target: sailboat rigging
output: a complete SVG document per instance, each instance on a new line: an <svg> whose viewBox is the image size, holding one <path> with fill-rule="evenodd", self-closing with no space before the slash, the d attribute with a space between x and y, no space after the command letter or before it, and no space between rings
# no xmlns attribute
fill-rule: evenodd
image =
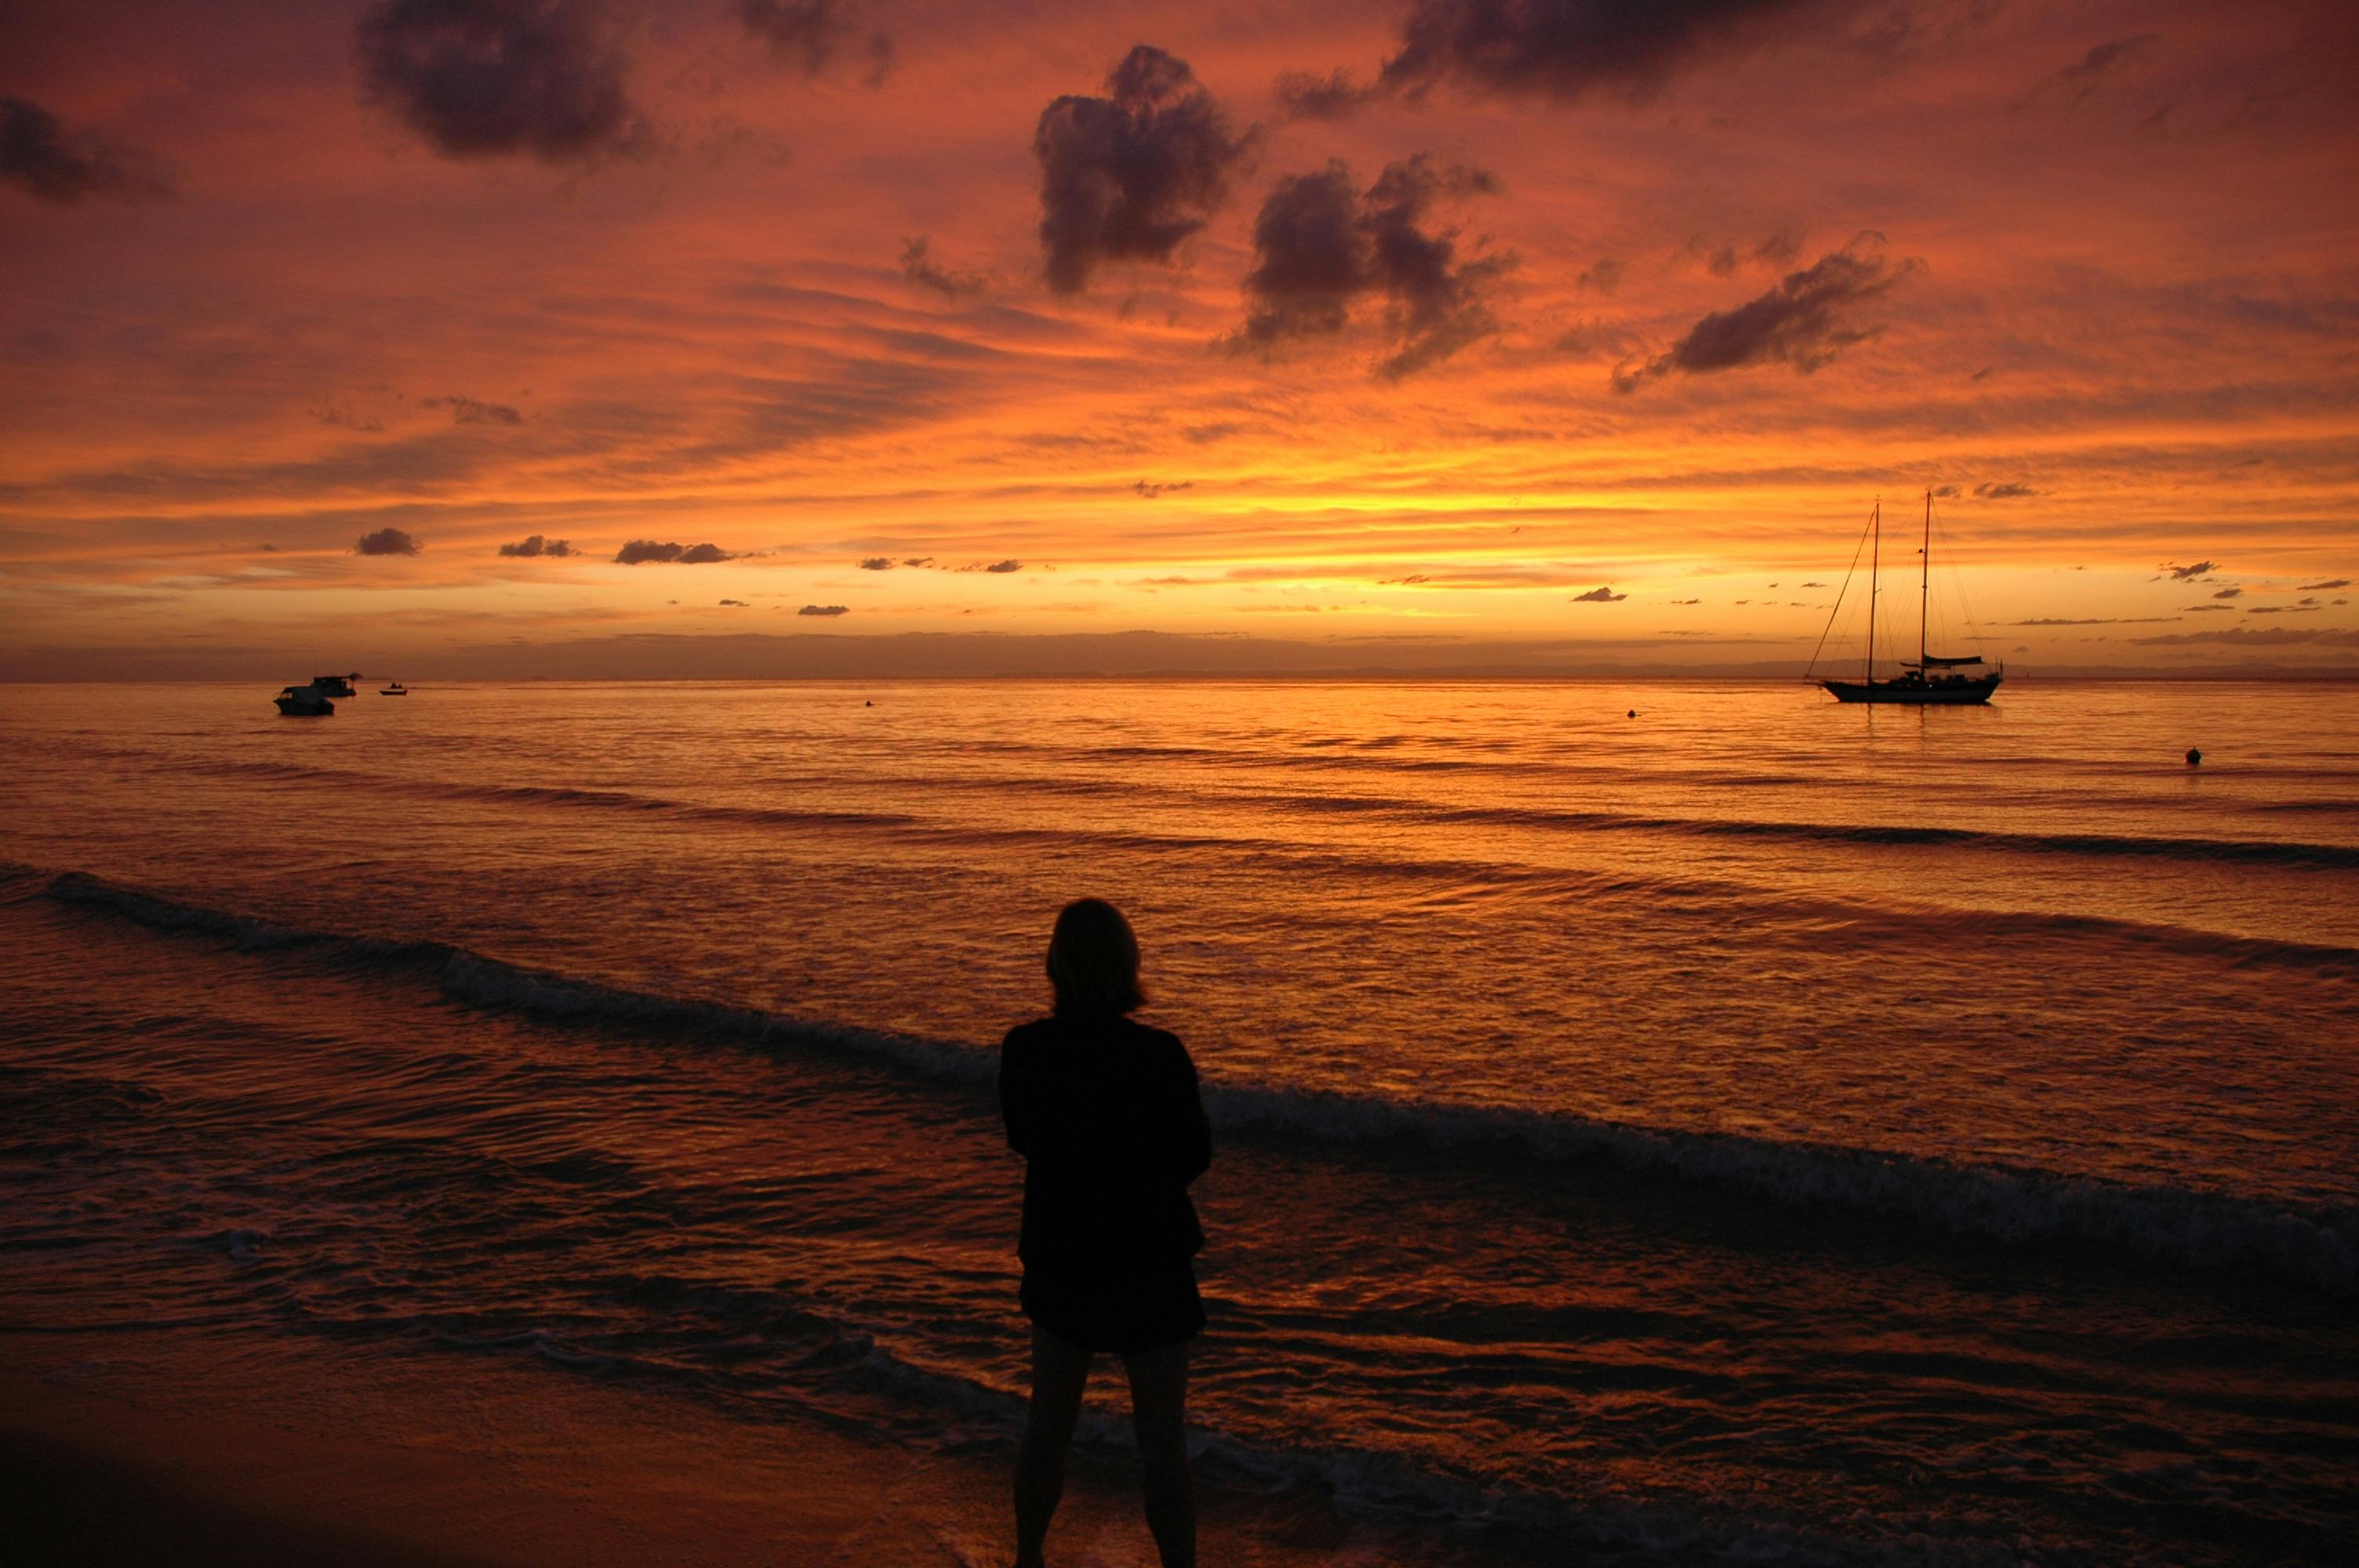
<svg viewBox="0 0 2359 1568"><path fill-rule="evenodd" d="M2004 678L2004 665L1966 671L1988 663L1980 655L1933 655L1929 653L1930 579L1932 492L1926 492L1920 559L1919 638L1917 660L1903 663L1900 674L1879 680L1875 675L1876 603L1880 589L1881 499L1872 511L1868 532L1871 543L1871 583L1868 600L1867 647L1861 677L1857 681L1830 676L1817 682L1841 702L1938 706L1985 704ZM1817 660L1815 654L1810 666L1814 676ZM1841 611L1841 594L1834 611ZM1819 646L1823 652L1825 633Z"/></svg>

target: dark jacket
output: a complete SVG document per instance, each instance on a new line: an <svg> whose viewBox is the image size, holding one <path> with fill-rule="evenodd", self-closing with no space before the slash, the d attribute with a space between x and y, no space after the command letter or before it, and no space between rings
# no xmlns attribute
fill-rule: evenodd
<svg viewBox="0 0 2359 1568"><path fill-rule="evenodd" d="M1192 1062L1178 1037L1119 1015L1048 1017L1010 1030L1001 1048L998 1089L1009 1145L1027 1161L1018 1254L1028 1269L1125 1273L1184 1261L1205 1241L1186 1188L1211 1162L1210 1129Z"/></svg>

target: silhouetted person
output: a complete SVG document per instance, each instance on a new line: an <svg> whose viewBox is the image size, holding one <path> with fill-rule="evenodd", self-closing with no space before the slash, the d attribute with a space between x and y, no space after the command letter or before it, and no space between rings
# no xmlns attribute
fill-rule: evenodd
<svg viewBox="0 0 2359 1568"><path fill-rule="evenodd" d="M1143 1003L1136 938L1120 912L1100 899L1081 899L1059 914L1046 962L1055 1000L1052 1015L1012 1029L1003 1044L997 1083L1009 1144L1027 1161L1018 1253L1025 1268L1019 1302L1032 1323L1032 1388L1015 1485L1018 1568L1039 1568L1046 1534L1062 1492L1066 1457L1095 1353L1119 1354L1127 1374L1143 1465L1146 1514L1165 1568L1194 1568L1195 1517L1184 1430L1189 1342L1205 1324L1191 1260L1204 1238L1186 1187L1210 1166L1210 1132L1192 1062L1179 1039L1126 1016Z"/></svg>

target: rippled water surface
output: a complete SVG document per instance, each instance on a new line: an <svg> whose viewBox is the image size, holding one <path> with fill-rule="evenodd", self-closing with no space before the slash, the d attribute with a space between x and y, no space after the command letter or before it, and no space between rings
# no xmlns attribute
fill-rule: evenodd
<svg viewBox="0 0 2359 1568"><path fill-rule="evenodd" d="M1082 892L1121 903L1147 944L1154 1020L1189 1041L1209 1087L1223 1152L1201 1190L1214 1328L1199 1379L1208 1476L1430 1519L1435 1554L1469 1531L1709 1561L2266 1562L2322 1560L2359 1525L2359 687L2017 684L1988 709L1908 713L1842 708L1798 686L1123 683L468 687L345 700L330 720L281 720L253 688L6 687L0 1081L11 1126L0 1323L260 1325L402 1355L528 1355L582 1375L667 1379L714 1420L848 1420L917 1444L1005 1442L1020 1381L1009 1250L1016 1178L987 1099L992 1044L1039 1005L1038 949L1056 907Z"/></svg>

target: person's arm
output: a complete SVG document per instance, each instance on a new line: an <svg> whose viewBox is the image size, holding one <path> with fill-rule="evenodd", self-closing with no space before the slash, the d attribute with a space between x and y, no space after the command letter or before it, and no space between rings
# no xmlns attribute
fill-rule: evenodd
<svg viewBox="0 0 2359 1568"><path fill-rule="evenodd" d="M1207 1171L1212 1160L1211 1125L1202 1102L1198 1075L1185 1048L1175 1040L1178 1073L1172 1098L1174 1122L1171 1143L1176 1174L1184 1187Z"/></svg>
<svg viewBox="0 0 2359 1568"><path fill-rule="evenodd" d="M997 1088L1006 1139L1012 1150L1030 1160L1038 1143L1038 1097L1032 1080L1032 1054L1017 1031L1011 1031L1003 1042L999 1055Z"/></svg>

